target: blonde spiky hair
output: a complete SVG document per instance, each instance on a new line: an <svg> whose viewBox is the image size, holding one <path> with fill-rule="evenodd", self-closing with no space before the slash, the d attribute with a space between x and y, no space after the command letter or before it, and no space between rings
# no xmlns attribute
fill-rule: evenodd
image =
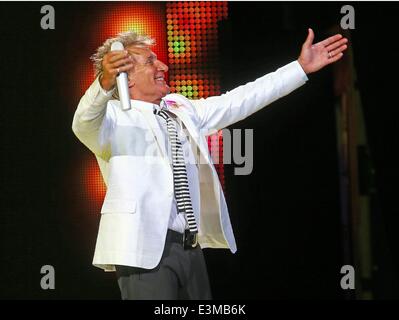
<svg viewBox="0 0 399 320"><path fill-rule="evenodd" d="M99 75L103 72L102 61L104 56L111 50L111 46L113 42L118 41L122 43L125 48L129 46L145 47L149 47L155 45L155 40L149 36L137 34L136 32L132 31L125 32L119 33L116 37L107 39L97 50L96 53L91 56L91 60L93 61L94 67L95 76L97 77Z"/></svg>

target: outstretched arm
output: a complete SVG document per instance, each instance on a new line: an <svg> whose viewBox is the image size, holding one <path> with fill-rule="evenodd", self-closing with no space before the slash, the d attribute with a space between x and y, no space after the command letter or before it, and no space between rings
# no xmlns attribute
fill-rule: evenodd
<svg viewBox="0 0 399 320"><path fill-rule="evenodd" d="M298 61L303 69L307 74L315 72L330 64L335 62L342 58L343 52L347 47L348 40L341 35L337 34L313 45L314 35L313 30L309 28L307 38L303 45Z"/></svg>
<svg viewBox="0 0 399 320"><path fill-rule="evenodd" d="M247 117L257 111L276 100L290 93L305 83L308 79L306 75L310 73L315 72L328 65L339 60L343 56L343 52L347 47L347 39L338 34L328 38L318 43L313 45L314 33L310 28L309 33L307 38L303 45L299 58L295 61L287 65L252 82L248 83L222 95L192 101L196 108L200 123L201 128L209 131L221 129Z"/></svg>

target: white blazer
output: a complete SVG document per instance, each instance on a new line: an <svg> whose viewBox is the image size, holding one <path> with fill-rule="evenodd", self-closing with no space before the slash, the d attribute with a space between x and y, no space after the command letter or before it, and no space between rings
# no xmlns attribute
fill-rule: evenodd
<svg viewBox="0 0 399 320"><path fill-rule="evenodd" d="M124 265L150 269L156 267L162 256L173 199L173 174L169 159L161 141L160 128L151 108L132 99L132 110L122 111L118 100L111 100L110 94L104 93L97 78L81 99L74 116L72 127L74 134L96 155L107 189L105 199L101 211L101 216L93 263L106 271L115 271L114 265ZM196 100L190 100L181 95L175 94L168 95L162 100L175 102L170 109L182 121L196 145L202 158L199 168L200 196L200 211L196 217L199 228L198 240L201 248L229 248L232 252L236 252L236 245L223 192L216 172L211 160L205 135L226 127L248 116L281 97L288 94L305 83L308 79L298 62L294 61L287 65L254 81L219 96Z"/></svg>

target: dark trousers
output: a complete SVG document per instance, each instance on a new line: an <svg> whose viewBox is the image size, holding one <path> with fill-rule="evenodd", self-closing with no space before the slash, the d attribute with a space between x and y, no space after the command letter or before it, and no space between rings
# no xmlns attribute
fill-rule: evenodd
<svg viewBox="0 0 399 320"><path fill-rule="evenodd" d="M200 300L211 299L211 293L207 271L202 249L198 246L194 249L185 250L182 244L171 240L172 237L168 237L175 231L168 230L168 234L163 254L160 263L153 269L146 269L124 266L116 266L116 273L121 294L122 300L167 300L190 299Z"/></svg>

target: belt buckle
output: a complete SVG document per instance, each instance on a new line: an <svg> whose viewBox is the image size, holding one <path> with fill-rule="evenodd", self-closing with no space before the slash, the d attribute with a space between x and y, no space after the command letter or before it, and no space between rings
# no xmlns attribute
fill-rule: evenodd
<svg viewBox="0 0 399 320"><path fill-rule="evenodd" d="M196 233L191 233L190 230L185 230L183 243L184 247L185 250L189 249L193 249L197 247L198 243L198 234Z"/></svg>

